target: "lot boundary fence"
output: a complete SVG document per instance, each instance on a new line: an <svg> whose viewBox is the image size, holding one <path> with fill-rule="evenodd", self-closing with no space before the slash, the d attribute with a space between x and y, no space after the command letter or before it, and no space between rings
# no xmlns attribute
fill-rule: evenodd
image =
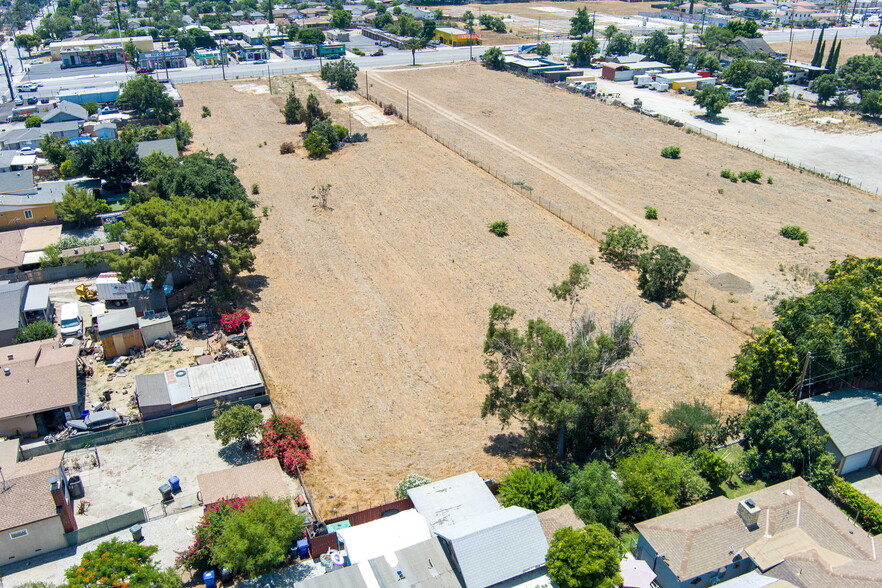
<svg viewBox="0 0 882 588"><path fill-rule="evenodd" d="M370 76L370 88L359 87L358 94L381 108L394 107L394 114L435 141L481 169L573 228L599 243L604 239L603 233L613 224L623 223L609 214L590 214L584 210L576 210L541 194L521 179L527 174L515 178L487 161L488 157L478 151L480 138L472 139L472 131L446 134L428 123L433 117L445 115L429 111L415 100L416 96L411 91L409 99L406 93L389 85L377 75ZM686 297L746 336L754 338L756 331L756 321L741 314L736 310L738 302L734 297L709 285L708 280L714 277L714 273L694 264L682 289ZM543 175L547 172L535 166L531 166Z"/></svg>
<svg viewBox="0 0 882 588"><path fill-rule="evenodd" d="M71 547L84 544L99 538L147 521L147 516L144 508L140 508L107 519L65 534L65 538Z"/></svg>
<svg viewBox="0 0 882 588"><path fill-rule="evenodd" d="M73 264L14 273L1 276L4 280L8 280L12 282L17 282L26 281L32 284L37 284L65 280L79 277L92 276L96 276L103 272L113 271L106 262L102 262L96 265L87 266L81 262Z"/></svg>

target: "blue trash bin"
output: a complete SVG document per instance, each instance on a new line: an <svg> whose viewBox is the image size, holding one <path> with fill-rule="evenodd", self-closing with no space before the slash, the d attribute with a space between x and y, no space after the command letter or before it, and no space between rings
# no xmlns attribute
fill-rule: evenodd
<svg viewBox="0 0 882 588"><path fill-rule="evenodd" d="M309 545L308 540L302 539L297 541L297 549L298 555L300 559L308 559L309 555Z"/></svg>
<svg viewBox="0 0 882 588"><path fill-rule="evenodd" d="M90 414L90 410L82 410L80 413L80 418L81 420L85 420L89 415Z"/></svg>
<svg viewBox="0 0 882 588"><path fill-rule="evenodd" d="M207 571L203 573L203 582L207 588L216 588L215 572L213 571Z"/></svg>
<svg viewBox="0 0 882 588"><path fill-rule="evenodd" d="M168 484L172 487L172 492L177 493L181 491L180 480L178 476L173 476L168 479Z"/></svg>

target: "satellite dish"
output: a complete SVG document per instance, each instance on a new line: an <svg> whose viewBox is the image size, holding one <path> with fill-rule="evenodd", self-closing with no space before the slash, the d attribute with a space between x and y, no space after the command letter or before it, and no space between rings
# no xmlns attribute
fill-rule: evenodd
<svg viewBox="0 0 882 588"><path fill-rule="evenodd" d="M187 371L183 369L175 371L175 376L178 377L183 377L187 375Z"/></svg>

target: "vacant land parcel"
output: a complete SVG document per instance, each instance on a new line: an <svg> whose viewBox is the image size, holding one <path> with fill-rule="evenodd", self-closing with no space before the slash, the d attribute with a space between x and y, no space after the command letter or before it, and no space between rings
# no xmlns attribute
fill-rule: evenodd
<svg viewBox="0 0 882 588"><path fill-rule="evenodd" d="M316 457L306 477L316 503L324 513L390 497L395 483L413 470L436 479L473 467L486 476L500 475L516 457L501 443L488 447L500 432L498 422L480 420L480 405L486 390L478 379L482 369L481 351L489 306L498 302L519 310L518 319L540 316L561 327L568 311L548 295L547 287L563 278L570 263L597 255L596 244L462 158L403 123L367 129L353 117L353 132L368 132L370 141L347 147L324 162L304 159L302 147L294 155L280 156L278 144L298 140L302 128L283 125L279 111L284 96L238 92L228 83L182 85L185 118L194 126L196 148L236 157L242 182L260 184L260 205L269 207L257 251L256 274L248 279L255 290L252 333L277 410L303 418ZM648 408L662 409L683 398L702 397L727 411L744 409L740 399L727 395L725 373L744 336L688 301L666 309L640 300L632 277L596 261L584 300L603 323L619 307L637 311L640 345L631 369L637 399ZM331 183L330 211L318 211L309 195L312 186ZM332 111L335 121L348 124L347 104L334 104L320 92L324 106ZM501 239L487 232L487 224L500 218L509 221L511 236ZM203 104L214 113L208 119L198 116ZM297 81L300 99L306 99L306 85ZM248 112L247 124L232 123ZM365 103L353 95L355 107Z"/></svg>
<svg viewBox="0 0 882 588"><path fill-rule="evenodd" d="M468 157L487 165L510 181L524 181L533 188L532 194L549 201L565 218L599 236L610 224L636 224L656 240L677 247L696 263L687 287L709 308L713 304L726 318L733 314L761 322L770 318L770 300L808 286L810 274L824 270L831 259L878 253L882 247L878 197L801 172L626 110L506 73L489 71L473 63L445 67L405 68L370 73L371 97L403 107L409 90L409 117ZM722 169L762 171L761 183L731 182L719 176ZM801 246L778 235L783 225L799 225L810 234L810 246ZM660 150L669 144L682 147L682 160L660 158ZM644 207L658 208L659 221L644 220Z"/></svg>

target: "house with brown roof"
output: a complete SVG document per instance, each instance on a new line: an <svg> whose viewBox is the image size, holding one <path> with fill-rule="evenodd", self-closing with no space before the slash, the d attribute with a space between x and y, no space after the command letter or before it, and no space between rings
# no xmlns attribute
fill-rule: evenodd
<svg viewBox="0 0 882 588"><path fill-rule="evenodd" d="M45 435L60 428L69 418L78 418L79 412L77 361L79 351L78 347L57 347L54 342L38 341L4 347L0 352L0 425L0 437Z"/></svg>
<svg viewBox="0 0 882 588"><path fill-rule="evenodd" d="M196 476L203 503L207 506L215 503L223 499L242 497L254 497L265 495L275 499L284 498L293 498L301 492L299 483L283 472L278 459L273 458Z"/></svg>
<svg viewBox="0 0 882 588"><path fill-rule="evenodd" d="M67 491L67 480L61 465L61 453L56 452L40 456L27 461L10 464L3 468L3 480L0 495L0 552L3 556L2 563L7 564L68 547L68 542L64 534L77 530L77 524Z"/></svg>
<svg viewBox="0 0 882 588"><path fill-rule="evenodd" d="M639 535L636 553L657 575L656 581L661 588L700 588L719 585L743 586L797 586L801 588L868 588L882 586L882 536L873 537L856 525L841 511L801 478L795 478L736 499L720 497L637 524ZM748 574L761 578L766 583L747 583L735 579Z"/></svg>
<svg viewBox="0 0 882 588"><path fill-rule="evenodd" d="M585 527L585 523L576 514L571 505L565 504L559 507L538 513L539 522L547 541L551 543L554 533L561 528L568 527L575 529L580 529Z"/></svg>

